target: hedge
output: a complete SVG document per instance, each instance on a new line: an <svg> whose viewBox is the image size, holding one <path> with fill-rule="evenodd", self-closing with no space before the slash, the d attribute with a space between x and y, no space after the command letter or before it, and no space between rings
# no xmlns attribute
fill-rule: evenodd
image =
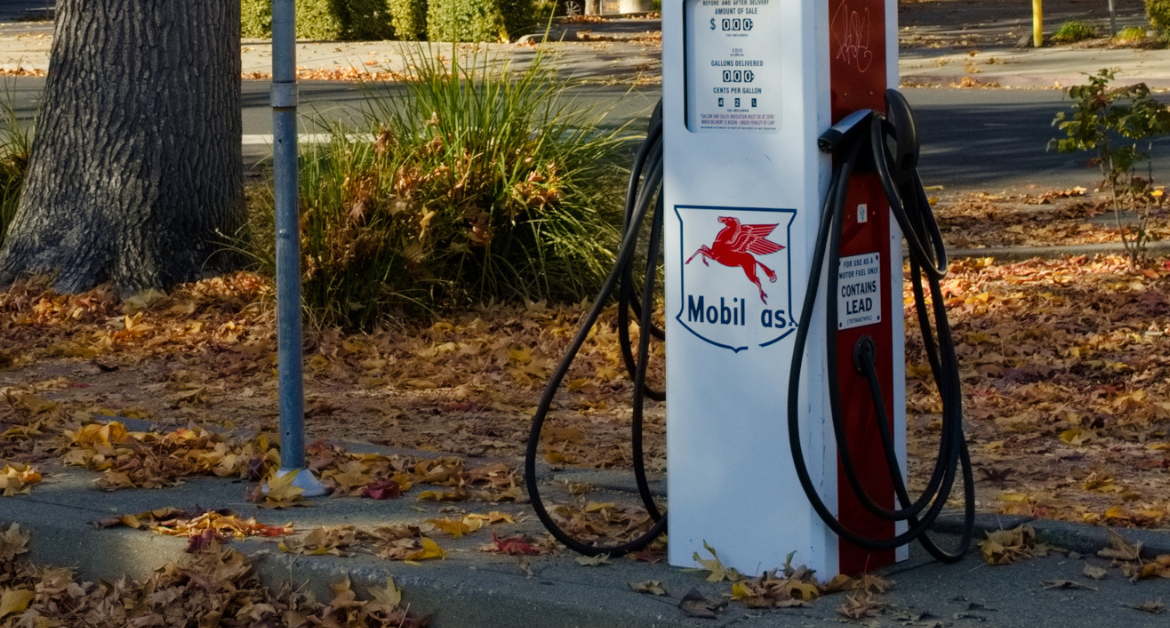
<svg viewBox="0 0 1170 628"><path fill-rule="evenodd" d="M533 0L430 0L427 12L427 34L430 41L509 41L515 39L534 26L535 7Z"/></svg>
<svg viewBox="0 0 1170 628"><path fill-rule="evenodd" d="M1170 0L1145 0L1146 12L1151 26L1162 31L1170 30Z"/></svg>
<svg viewBox="0 0 1170 628"><path fill-rule="evenodd" d="M427 36L427 0L386 0L390 11L394 31L398 39L414 41L425 40Z"/></svg>
<svg viewBox="0 0 1170 628"><path fill-rule="evenodd" d="M377 40L394 38L394 29L385 0L297 0L296 6L297 38L320 40ZM255 38L270 37L272 27L271 0L242 0L241 13L241 36Z"/></svg>

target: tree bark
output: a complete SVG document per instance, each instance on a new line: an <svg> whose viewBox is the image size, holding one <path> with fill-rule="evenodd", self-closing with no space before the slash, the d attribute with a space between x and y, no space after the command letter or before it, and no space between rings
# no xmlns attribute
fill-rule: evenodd
<svg viewBox="0 0 1170 628"><path fill-rule="evenodd" d="M0 287L25 274L52 274L57 291L79 293L109 280L124 297L148 288L162 289L225 269L232 257L223 251L243 219L240 87L239 0L58 0L50 65L21 202L0 255Z"/></svg>

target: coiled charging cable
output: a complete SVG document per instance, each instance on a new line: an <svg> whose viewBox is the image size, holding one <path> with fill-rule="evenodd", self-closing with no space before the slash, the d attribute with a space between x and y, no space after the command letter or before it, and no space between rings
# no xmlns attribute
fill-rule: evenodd
<svg viewBox="0 0 1170 628"><path fill-rule="evenodd" d="M527 444L525 462L525 480L532 505L542 523L556 539L574 551L590 556L608 554L615 557L643 549L666 530L667 518L656 505L646 475L643 445L643 403L645 398L664 400L665 394L646 385L650 337L664 338L663 330L654 325L652 315L663 219L663 201L661 194L663 148L662 143L662 106L660 101L652 116L647 136L638 151L628 186L622 240L614 266L564 356L551 377L535 413ZM541 432L553 401L574 359L615 291L618 297L618 329L623 359L633 381L633 407L632 428L633 462L639 496L654 523L648 531L627 542L610 546L588 544L572 537L553 520L540 494L536 465ZM652 204L653 208L641 296L636 295L634 286L635 252L640 243L640 234ZM639 330L637 357L633 353L630 330L631 312L638 318Z"/></svg>
<svg viewBox="0 0 1170 628"><path fill-rule="evenodd" d="M820 150L834 154L833 174L822 212L806 294L795 338L788 393L788 420L790 447L798 478L812 506L826 525L841 538L861 548L876 551L892 549L916 540L935 558L944 562L958 562L968 550L974 529L974 479L962 426L962 403L958 365L939 281L947 273L947 260L941 235L916 169L919 149L912 113L906 99L896 90L886 91L887 114L867 110L852 113L819 138ZM853 348L854 368L867 379L885 459L900 508L892 510L880 506L860 483L849 447L840 407L841 391L837 376L837 334L826 332L829 381L829 405L842 471L854 495L867 511L884 520L907 523L907 530L891 538L869 539L846 528L826 506L809 475L801 444L799 417L799 379L823 267L827 268L826 330L836 330L838 321L837 300L841 231L850 179L858 166L872 165L881 180L891 210L907 241L915 308L928 360L942 400L942 427L937 460L924 492L915 500L910 499L899 465L875 365L876 349L871 337L863 336ZM955 551L942 550L926 534L948 501L957 474L963 473L964 523L959 545ZM930 292L929 310L923 287L924 277Z"/></svg>

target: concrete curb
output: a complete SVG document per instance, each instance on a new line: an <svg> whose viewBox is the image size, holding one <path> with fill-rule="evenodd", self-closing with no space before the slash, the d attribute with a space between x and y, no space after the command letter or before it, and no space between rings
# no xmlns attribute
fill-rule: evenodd
<svg viewBox="0 0 1170 628"><path fill-rule="evenodd" d="M1085 555L1095 555L1100 550L1110 546L1110 531L1115 532L1131 543L1141 543L1143 558L1152 558L1158 555L1170 554L1170 530L1160 531L1110 527L1101 527L1064 521L1048 520L1016 515L981 514L976 516L973 551L978 552L977 543L989 533L999 530L1008 530L1024 524L1030 525L1036 532L1038 541ZM962 517L960 513L949 512L939 516L934 527L936 531L950 535L960 535L962 528Z"/></svg>
<svg viewBox="0 0 1170 628"><path fill-rule="evenodd" d="M948 74L923 74L905 73L900 77L904 85L914 86L923 85L940 85L945 87L960 83L966 78L973 83L969 87L994 89L996 85L1001 88L1034 89L1065 89L1069 87L1086 83L1087 78L1084 72L1074 74L1033 75L995 74L960 75ZM1152 89L1170 89L1170 77L1150 75L1144 78L1127 78L1118 82L1130 83L1142 82Z"/></svg>
<svg viewBox="0 0 1170 628"><path fill-rule="evenodd" d="M367 587L382 586L390 575L404 590L404 602L417 612L432 615L434 628L643 628L725 626L747 622L761 628L792 628L838 621L836 610L844 597L815 602L811 607L760 612L733 603L716 620L689 619L677 607L680 598L692 588L711 599L727 599L730 584L705 582L704 575L664 565L617 559L602 567L582 567L571 552L521 558L480 552L477 547L489 541L489 534L484 531L460 539L436 538L448 553L447 560L411 565L383 560L364 551L350 557L293 555L279 551L274 539L248 538L231 544L251 557L262 583L275 589L288 585L311 593L320 601L330 600L329 585L348 578L359 597L366 598ZM380 502L350 498L334 498L314 502L317 507L261 512L242 500L245 484L217 478L196 478L170 489L99 492L90 484L97 474L70 468L53 469L31 495L0 500L0 522L14 522L31 531L30 558L40 564L74 566L83 579L144 578L160 566L184 559L185 540L143 531L116 528L99 530L91 524L96 519L166 506L228 508L270 523L294 521L301 532L322 525L394 525L441 515L441 505L409 499ZM974 572L981 565L976 546L960 567L940 565L912 546L912 560L886 570L899 584L891 600L904 608L933 609L935 613L961 612L967 600L931 598L938 586L964 592L975 600L1014 577L1019 590L1035 587L1035 569L1050 578L1062 557L1030 561L1019 571ZM1081 524L1034 520L1020 516L979 515L975 542L987 532L1029 522L1042 541L1092 557L1108 544L1108 530ZM523 532L543 538L543 531L524 505L467 505L466 509L501 508L516 513L518 524L501 529L502 536ZM1130 542L1142 542L1147 556L1170 553L1170 534L1158 531L1119 530ZM961 514L948 511L936 525L942 547L954 546L961 526ZM623 486L619 473L563 472L553 478ZM630 583L658 580L670 595L656 598L631 591ZM625 502L633 497L627 491L596 489L590 499ZM1135 589L1126 595L1146 596L1145 589ZM1001 626L1032 625L1026 619ZM901 625L895 617L880 627Z"/></svg>

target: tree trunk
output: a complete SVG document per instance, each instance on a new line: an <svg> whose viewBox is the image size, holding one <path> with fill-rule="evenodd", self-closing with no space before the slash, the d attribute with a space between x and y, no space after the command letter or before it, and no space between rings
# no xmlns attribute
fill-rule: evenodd
<svg viewBox="0 0 1170 628"><path fill-rule="evenodd" d="M165 288L225 269L230 259L223 247L242 222L243 200L240 91L239 0L58 0L50 65L21 202L0 255L0 287L26 274L51 274L60 292L80 292L109 280L124 297L148 288Z"/></svg>
<svg viewBox="0 0 1170 628"><path fill-rule="evenodd" d="M596 15L601 15L602 11L602 0L585 0L585 15L593 16Z"/></svg>

